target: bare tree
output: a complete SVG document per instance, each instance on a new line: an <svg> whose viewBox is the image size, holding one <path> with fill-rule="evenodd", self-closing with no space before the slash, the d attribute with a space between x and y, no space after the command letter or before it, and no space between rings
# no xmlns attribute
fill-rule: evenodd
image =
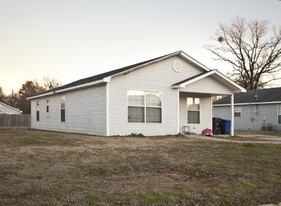
<svg viewBox="0 0 281 206"><path fill-rule="evenodd" d="M42 79L42 87L47 90L61 86L62 84L59 80L55 78L51 78L48 76L44 76Z"/></svg>
<svg viewBox="0 0 281 206"><path fill-rule="evenodd" d="M277 75L280 70L281 64L281 26L278 30L274 25L272 28L272 33L268 34L268 30L269 22L256 20L252 21L247 21L246 19L237 17L238 18L233 19L230 25L219 24L219 28L212 40L216 42L214 45L207 45L206 48L216 56L215 60L223 61L229 63L232 67L232 72L227 75L241 86L247 89L252 89L260 87L264 87L274 80L277 80Z"/></svg>

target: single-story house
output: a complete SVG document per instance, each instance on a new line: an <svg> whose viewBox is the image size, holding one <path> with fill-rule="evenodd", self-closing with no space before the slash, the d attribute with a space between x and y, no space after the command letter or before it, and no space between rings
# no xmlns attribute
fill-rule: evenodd
<svg viewBox="0 0 281 206"><path fill-rule="evenodd" d="M8 105L2 102L0 102L0 114L21 114L22 112L22 111L18 109Z"/></svg>
<svg viewBox="0 0 281 206"><path fill-rule="evenodd" d="M234 99L234 120L235 130L270 130L281 131L281 87L277 88L263 89L253 90L249 90L245 93L235 94ZM213 103L213 109L214 107L213 116L215 117L227 119L230 119L230 97L228 96Z"/></svg>
<svg viewBox="0 0 281 206"><path fill-rule="evenodd" d="M31 102L31 128L37 129L91 134L104 136L123 135L127 135L133 133L141 133L148 136L159 135L176 134L182 132L183 128L189 128L190 132L199 133L206 128L212 128L212 97L218 95L232 95L237 92L243 92L244 89L230 80L225 76L216 70L211 70L194 59L182 51L178 51L170 54L132 65L76 81L47 91L28 98Z"/></svg>

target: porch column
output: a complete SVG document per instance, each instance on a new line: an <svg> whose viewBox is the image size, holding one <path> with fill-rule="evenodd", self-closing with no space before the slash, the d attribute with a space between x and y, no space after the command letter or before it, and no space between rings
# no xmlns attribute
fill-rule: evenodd
<svg viewBox="0 0 281 206"><path fill-rule="evenodd" d="M177 92L177 97L176 101L177 109L177 121L178 133L181 133L182 132L180 128L180 93L178 89Z"/></svg>
<svg viewBox="0 0 281 206"><path fill-rule="evenodd" d="M230 135L233 136L234 136L234 93L232 93L231 96L231 130Z"/></svg>

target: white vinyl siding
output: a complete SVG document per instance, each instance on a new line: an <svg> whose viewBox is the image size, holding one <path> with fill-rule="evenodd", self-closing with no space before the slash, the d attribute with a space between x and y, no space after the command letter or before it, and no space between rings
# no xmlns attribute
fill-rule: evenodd
<svg viewBox="0 0 281 206"><path fill-rule="evenodd" d="M40 106L40 122L37 122L35 118L31 122L31 128L66 132L83 133L91 134L96 135L106 135L106 88L104 84L99 86L91 87L84 89L65 93L62 95L54 95L44 98L40 98L41 102L45 104L47 99L49 99L49 113L45 112L45 105L42 105L44 109L43 113ZM65 122L61 123L61 96L65 96ZM36 100L32 100L31 103L32 110L33 110L31 115L34 117L36 116Z"/></svg>
<svg viewBox="0 0 281 206"><path fill-rule="evenodd" d="M207 94L216 94L223 95L221 94L227 95L231 94L231 90L219 82L214 78L211 76L204 78L188 85L185 88L181 88L180 91L184 91L194 93L194 92L198 93Z"/></svg>
<svg viewBox="0 0 281 206"><path fill-rule="evenodd" d="M162 97L161 93L157 92L141 91L132 90L128 90L128 122L152 123L161 123L162 116L161 107Z"/></svg>
<svg viewBox="0 0 281 206"><path fill-rule="evenodd" d="M21 114L21 111L15 108L5 104L1 102L0 103L0 114Z"/></svg>
<svg viewBox="0 0 281 206"><path fill-rule="evenodd" d="M241 112L241 117L237 118L234 119L234 129L237 130L252 130L259 131L262 129L262 125L263 123L267 123L272 124L272 129L275 131L281 131L281 124L278 124L278 118L280 118L278 114L280 114L278 111L280 105L276 104L261 104L259 105L258 106L258 112L256 112L257 107L255 106L257 105L239 105L239 107L241 107L242 114ZM230 106L213 106L214 110L213 118L214 117L226 119L231 119Z"/></svg>
<svg viewBox="0 0 281 206"><path fill-rule="evenodd" d="M153 135L158 135L175 134L179 132L178 109L178 89L172 89L172 85L186 78L188 78L203 72L187 62L178 57L173 57L168 59L167 59L136 70L125 75L119 75L111 79L109 95L110 97L109 103L110 107L109 109L110 119L110 131L109 135L126 135L132 133L141 133L148 136ZM152 91L160 92L162 96L161 109L161 124L151 123L132 123L128 122L128 105L124 107L127 103L127 90ZM180 61L182 64L182 72L175 72L172 67L174 60ZM159 109L153 109L156 117L160 113Z"/></svg>
<svg viewBox="0 0 281 206"><path fill-rule="evenodd" d="M180 129L182 132L183 126L189 126L190 128L190 132L200 134L204 128L212 128L212 122L211 120L212 116L211 97L208 95L197 94L191 93L180 92ZM187 97L191 97L192 95L196 95L195 99L196 98L200 98L200 124L196 124L188 123L187 101Z"/></svg>

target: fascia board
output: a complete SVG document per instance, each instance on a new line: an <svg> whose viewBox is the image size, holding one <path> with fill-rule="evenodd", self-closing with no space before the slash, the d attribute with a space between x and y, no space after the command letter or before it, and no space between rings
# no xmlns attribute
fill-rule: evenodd
<svg viewBox="0 0 281 206"><path fill-rule="evenodd" d="M180 52L177 52L173 53L169 55L163 57L155 60L153 61L148 62L144 64L142 64L138 66L132 68L122 72L120 72L109 77L120 76L118 75L123 75L127 74L131 72L139 69L150 65L155 63L160 62L164 60L172 57L181 54Z"/></svg>
<svg viewBox="0 0 281 206"><path fill-rule="evenodd" d="M239 90L235 90L234 93L245 92L246 92L246 89L245 89L232 81L226 77L216 70L213 70L209 71L209 72L198 77L186 82L179 85L172 86L172 88L184 88L188 85L199 80L214 74L218 75L218 76L226 81L230 84L236 87Z"/></svg>
<svg viewBox="0 0 281 206"><path fill-rule="evenodd" d="M93 86L98 84L110 82L111 78L112 77L106 77L106 78L92 82L84 84L83 84L76 86L67 88L56 91L50 92L43 94L30 97L27 98L27 100L30 100L43 97L49 96L51 95L60 93L67 92L80 89L87 87Z"/></svg>
<svg viewBox="0 0 281 206"><path fill-rule="evenodd" d="M53 94L55 93L53 92L50 92L46 93L34 96L28 97L25 99L30 100L43 97L52 95Z"/></svg>
<svg viewBox="0 0 281 206"><path fill-rule="evenodd" d="M183 88L188 85L199 80L211 75L215 73L215 70L212 70L212 71L202 75L191 80L186 82L179 85L180 88Z"/></svg>
<svg viewBox="0 0 281 206"><path fill-rule="evenodd" d="M239 85L235 83L219 72L215 70L213 71L216 71L216 74L225 80L229 83L238 88L239 89L233 92L237 93L242 92L246 92L247 90Z"/></svg>
<svg viewBox="0 0 281 206"><path fill-rule="evenodd" d="M211 70L199 62L194 59L183 52L181 52L180 55L184 58L196 65L206 71L210 71Z"/></svg>
<svg viewBox="0 0 281 206"><path fill-rule="evenodd" d="M259 105L272 104L281 104L281 101L275 101L271 102L259 102L243 103L234 103L235 106L255 105ZM213 104L214 107L217 107L230 106L230 104Z"/></svg>

